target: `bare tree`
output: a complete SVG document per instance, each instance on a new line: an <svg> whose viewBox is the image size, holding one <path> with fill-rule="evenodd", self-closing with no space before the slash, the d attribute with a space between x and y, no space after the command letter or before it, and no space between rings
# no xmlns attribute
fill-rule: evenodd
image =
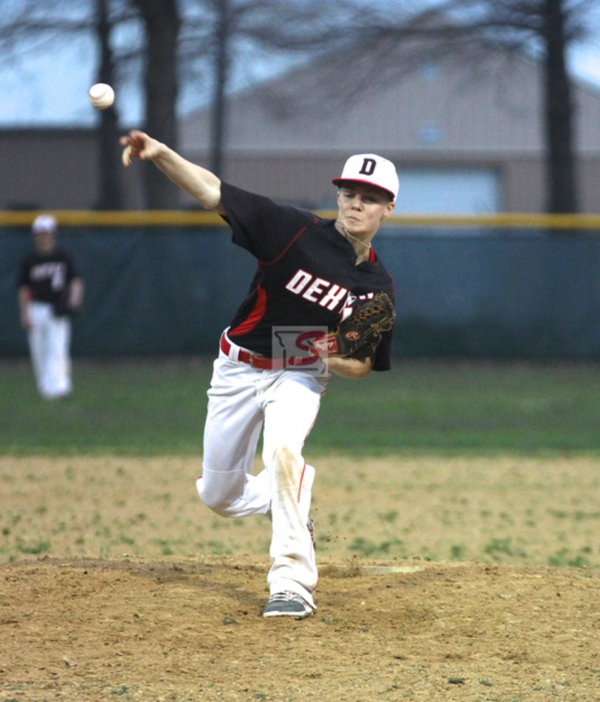
<svg viewBox="0 0 600 702"><path fill-rule="evenodd" d="M159 139L177 148L177 112L181 79L192 76L205 101L210 94L213 107L212 166L219 173L222 169L227 120L226 111L226 96L231 87L231 67L236 62L244 62L259 50L283 52L286 42L280 31L302 18L305 25L319 17L318 11L311 17L302 7L306 0L290 3L284 0L84 0L75 7L70 0L56 0L50 8L46 0L19 0L6 22L0 22L0 62L18 61L21 52L34 52L82 36L96 37L99 48L96 81L113 84L118 90L127 81L141 81L145 103L143 127ZM114 107L101 113L99 130L101 191L97 207L117 209L121 204L116 154L118 115ZM178 207L178 190L148 164L142 164L144 184L143 200L145 208L162 209ZM144 30L144 38L141 42L135 34L140 25ZM115 41L116 29L124 29L119 42Z"/></svg>
<svg viewBox="0 0 600 702"><path fill-rule="evenodd" d="M111 43L111 33L113 28L128 17L123 0L113 0L112 14L109 10L109 0L90 0L79 3L74 7L70 0L56 0L50 8L45 0L24 0L11 6L11 12L6 12L0 23L0 48L3 62L18 65L24 56L44 50L51 54L52 50L60 44L84 37L98 40L96 81L114 85L117 80L114 53ZM117 134L118 116L117 109L113 106L101 112L98 130L99 196L96 205L99 209L121 209L123 200L119 182L120 168L116 168L120 159Z"/></svg>
<svg viewBox="0 0 600 702"><path fill-rule="evenodd" d="M595 0L502 0L498 3L491 0L471 0L470 4L477 6L480 14L473 26L473 31L482 30L493 34L501 44L538 55L543 66L543 105L539 106L542 111L545 135L546 169L546 210L551 213L569 213L578 211L578 196L576 158L574 147L576 107L573 97L572 79L569 73L567 57L569 48L587 35L589 28L588 18L595 5Z"/></svg>
<svg viewBox="0 0 600 702"><path fill-rule="evenodd" d="M425 59L455 56L467 51L474 75L484 71L495 48L512 55L535 56L541 62L543 79L543 104L539 106L543 114L547 180L546 210L551 213L577 212L576 157L574 147L575 106L567 59L569 48L584 37L589 30L588 18L597 0L442 0L429 2L424 10L420 7L393 12L392 5L370 4L368 8L358 0L347 0L345 8L351 24L338 23L334 35L347 63L353 66L353 87L340 82L333 88L341 95L347 95L348 88L355 90L357 80L362 80L362 87L374 89L393 77L400 78ZM405 46L413 41L411 52L403 51L402 61L394 62L394 50ZM377 56L380 70L373 72L373 62L364 59ZM359 27L361 40L357 43L356 38ZM361 25L354 24L359 16Z"/></svg>
<svg viewBox="0 0 600 702"><path fill-rule="evenodd" d="M212 130L211 169L216 175L221 176L223 169L223 154L226 132L226 92L229 81L231 57L230 47L232 22L230 17L231 7L230 0L220 0L213 3L217 13L217 20L215 28L214 69L213 110Z"/></svg>
<svg viewBox="0 0 600 702"><path fill-rule="evenodd" d="M87 0L75 5L68 0L55 0L50 10L46 0L21 0L21 10L0 21L0 62L16 61L24 47L32 51L72 36L97 36L99 48L98 81L119 83L128 79L138 80L141 69L145 102L145 128L161 140L177 148L177 111L181 84L194 84L203 101L213 104L211 167L222 173L227 132L227 99L240 66L251 66L259 55L267 61L289 57L348 67L334 84L326 83L327 96L343 101L360 86L365 89L377 89L391 79L398 80L422 65L424 60L469 54L471 65L481 72L493 46L508 52L539 56L544 71L544 118L547 161L547 208L549 212L573 212L578 209L574 146L574 107L566 58L569 48L586 34L588 16L597 0L410 0L403 2L368 0L238 0ZM117 130L118 117L115 111L105 111L101 123L103 161L101 207L120 207L113 149L107 146ZM177 208L177 190L150 167L144 168L146 208ZM145 31L145 41L113 41L114 28L141 24Z"/></svg>
<svg viewBox="0 0 600 702"><path fill-rule="evenodd" d="M275 62L293 56L311 57L326 45L331 49L330 32L342 10L328 0L321 2L313 0L190 0L182 4L184 10L180 52L180 69L190 83L204 85L207 96L210 90L211 122L211 169L220 176L224 171L228 114L227 109L227 97L233 86L234 73L240 74L239 66L245 66L251 72L251 67L257 63Z"/></svg>
<svg viewBox="0 0 600 702"><path fill-rule="evenodd" d="M146 105L145 112L145 128L157 139L177 148L176 108L179 87L177 54L178 40L181 22L177 0L132 0L142 18L146 32L145 62L143 82ZM143 164L146 189L146 206L155 209L171 209L177 207L178 193L176 188L171 182L166 182L159 172L149 164Z"/></svg>
<svg viewBox="0 0 600 702"><path fill-rule="evenodd" d="M21 0L20 5L0 27L0 47L3 51L1 60L18 62L21 52L35 53L43 47L48 49L77 37L86 36L97 40L98 50L96 81L105 82L117 87L121 77L131 75L131 66L135 66L132 79L138 78L140 64L143 72L143 90L146 100L145 127L158 138L177 146L176 109L178 90L177 46L180 22L177 0L84 0L76 6L69 0L55 0L51 8L45 0ZM119 209L122 205L122 197L119 185L121 169L118 145L118 116L115 106L101 112L99 131L100 195L96 206L102 209ZM147 164L141 164L144 176L144 202L146 207L158 209L175 207L177 203L177 189L171 184L164 181L155 170ZM122 42L116 47L112 39L116 28L127 27L129 35L133 34L134 25L141 23L145 29L146 41Z"/></svg>
<svg viewBox="0 0 600 702"><path fill-rule="evenodd" d="M585 36L588 30L588 16L594 5L594 0L460 0L455 4L473 12L473 17L465 20L464 30L467 35L478 33L490 38L506 48L537 55L543 67L543 102L542 109L545 134L547 198L546 208L549 213L565 213L576 212L578 208L576 165L574 142L576 107L573 97L572 81L568 69L567 55L570 46Z"/></svg>
<svg viewBox="0 0 600 702"><path fill-rule="evenodd" d="M568 75L566 61L567 46L575 34L576 26L571 26L566 0L546 0L542 9L542 35L545 48L544 64L545 92L545 122L548 166L547 171L547 208L549 212L561 213L576 212L578 208L576 169L574 146L574 120L576 108L573 101L571 82Z"/></svg>
<svg viewBox="0 0 600 702"><path fill-rule="evenodd" d="M101 112L99 131L100 191L98 209L105 210L122 210L123 202L122 191L120 185L120 155L118 151L118 115L114 104ZM99 46L99 58L97 76L97 82L115 85L115 77L114 54L112 50L110 38L112 27L109 15L107 0L96 0L96 34Z"/></svg>
<svg viewBox="0 0 600 702"><path fill-rule="evenodd" d="M240 38L275 55L302 55L308 60L319 56L324 65L341 67L337 80L326 84L327 95L343 102L360 86L367 91L381 88L389 79L398 80L422 67L424 61L463 57L468 54L473 79L491 69L491 57L500 50L510 56L536 56L542 67L544 103L540 106L543 116L546 164L546 210L553 213L577 212L578 206L574 131L576 107L567 62L569 47L586 36L589 14L597 0L432 0L428 2L385 3L372 0L299 0L293 3L276 0L205 0L204 5L211 13L214 65L212 163L215 170L222 171L227 117L225 97Z"/></svg>

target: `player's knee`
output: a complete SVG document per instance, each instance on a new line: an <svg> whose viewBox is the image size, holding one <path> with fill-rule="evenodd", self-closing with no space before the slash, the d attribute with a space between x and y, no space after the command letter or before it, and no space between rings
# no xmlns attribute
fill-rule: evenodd
<svg viewBox="0 0 600 702"><path fill-rule="evenodd" d="M209 492L204 494L200 494L200 498L204 505L220 516L225 517L232 516L232 505L228 502L223 501L220 495L211 495Z"/></svg>
<svg viewBox="0 0 600 702"><path fill-rule="evenodd" d="M218 481L212 479L206 480L203 476L196 481L197 492L202 502L210 509L220 516L227 517L237 516L239 509L239 502L241 498L240 492L231 484L220 480Z"/></svg>
<svg viewBox="0 0 600 702"><path fill-rule="evenodd" d="M196 482L196 486L198 494L202 502L211 510L222 516L226 516L225 513L229 505L222 492L222 490L216 490L201 476Z"/></svg>
<svg viewBox="0 0 600 702"><path fill-rule="evenodd" d="M218 515L222 517L227 517L234 516L231 510L231 506L221 502L206 500L205 498L203 501L205 505L212 511Z"/></svg>

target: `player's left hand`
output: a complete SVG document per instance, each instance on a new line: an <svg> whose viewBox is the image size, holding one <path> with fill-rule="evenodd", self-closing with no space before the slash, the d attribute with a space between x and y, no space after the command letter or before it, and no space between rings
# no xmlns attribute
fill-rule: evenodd
<svg viewBox="0 0 600 702"><path fill-rule="evenodd" d="M311 354L323 356L337 356L362 360L373 357L378 344L381 339L381 333L392 329L396 315L391 299L385 292L381 292L359 304L352 315L338 325L335 330L315 340L312 345Z"/></svg>

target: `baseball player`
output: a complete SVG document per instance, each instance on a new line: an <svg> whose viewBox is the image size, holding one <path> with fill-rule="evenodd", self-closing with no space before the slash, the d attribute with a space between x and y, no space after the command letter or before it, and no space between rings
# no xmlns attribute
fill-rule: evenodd
<svg viewBox="0 0 600 702"><path fill-rule="evenodd" d="M348 159L340 177L332 179L338 187L338 219L322 219L309 212L275 202L221 181L216 175L188 161L162 143L137 130L121 138L124 165L128 166L133 158L151 161L167 176L209 210L219 213L231 227L234 243L248 250L257 259L257 270L245 299L222 335L210 387L204 438L203 470L196 487L203 503L223 517L266 515L272 520L271 567L267 578L271 595L262 613L266 617L290 616L300 620L316 610L314 596L318 578L309 512L315 471L303 458L303 445L314 423L331 374L362 379L373 370L382 371L390 368L391 330L381 334L378 345L362 358L326 355L315 357L310 344L311 329L333 330L359 301L383 292L393 299L394 283L370 244L381 223L392 213L398 189L397 171L391 162L375 154L359 154ZM278 342L287 332L298 333L294 348L309 348L305 356L279 354ZM262 460L265 468L255 476L251 472L261 429L263 434Z"/></svg>
<svg viewBox="0 0 600 702"><path fill-rule="evenodd" d="M43 398L53 400L68 396L72 390L70 350L71 328L70 314L79 309L83 301L84 287L83 281L76 273L71 256L56 245L57 222L53 216L44 213L35 219L32 226L35 250L22 261L18 278L18 296L21 324L27 333L31 359L38 389Z"/></svg>

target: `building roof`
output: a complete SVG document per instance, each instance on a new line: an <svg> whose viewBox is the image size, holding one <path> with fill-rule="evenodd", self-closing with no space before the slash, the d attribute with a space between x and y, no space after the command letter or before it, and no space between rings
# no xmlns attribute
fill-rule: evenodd
<svg viewBox="0 0 600 702"><path fill-rule="evenodd" d="M361 78L351 93L354 67L338 56L304 65L229 98L226 146L229 155L328 154L374 151L386 155L434 155L531 156L543 153L542 66L538 61L490 48L484 71L474 71L472 58L466 55L424 61L409 71L395 70L391 65L384 74L377 64L370 73L362 68L362 75L373 76L368 84ZM600 89L578 82L573 91L576 108L576 150L587 155L600 155ZM188 114L180 122L181 148L186 153L207 152L211 137L209 108ZM345 97L336 89L345 85ZM395 60L401 64L401 54Z"/></svg>

